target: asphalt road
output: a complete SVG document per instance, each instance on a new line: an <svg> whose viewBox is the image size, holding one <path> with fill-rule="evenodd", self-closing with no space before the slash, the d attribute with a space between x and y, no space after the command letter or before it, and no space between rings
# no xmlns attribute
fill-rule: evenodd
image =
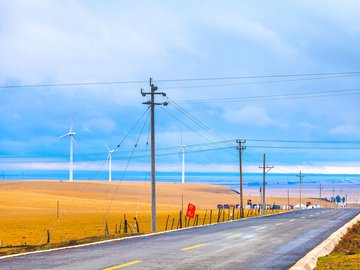
<svg viewBox="0 0 360 270"><path fill-rule="evenodd" d="M121 269L243 269L287 269L308 252L335 231L360 213L360 209L326 209L322 208L292 212L279 215L268 216L176 231L160 234L105 243L94 245L27 255L0 260L0 269Z"/></svg>

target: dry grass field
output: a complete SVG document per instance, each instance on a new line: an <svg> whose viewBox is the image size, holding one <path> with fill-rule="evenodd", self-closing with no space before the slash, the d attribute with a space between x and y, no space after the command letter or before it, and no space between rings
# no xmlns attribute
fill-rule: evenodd
<svg viewBox="0 0 360 270"><path fill-rule="evenodd" d="M360 269L360 222L357 222L352 228L348 229L347 233L344 235L339 243L331 254L327 256L319 258L317 265L316 270L334 269L350 269L355 270Z"/></svg>
<svg viewBox="0 0 360 270"><path fill-rule="evenodd" d="M149 233L151 229L150 216L150 183L128 182L75 182L43 181L6 181L0 183L0 254L6 254L56 245L65 245L71 243L92 241L104 238L107 224L109 234L107 238L124 236L124 220L128 221L128 234L136 233L135 218L136 216L140 233ZM217 204L238 204L240 195L225 187L201 184L191 184L157 183L157 231L164 231L168 220L167 229L174 229L178 227L180 211L183 205L185 212L188 203L196 204L199 225L210 223L210 212L212 208L211 224L217 222L218 216ZM267 203L286 204L288 199L268 196ZM233 211L226 210L221 216L220 221L229 219ZM258 197L245 196L243 200L252 199L253 203L258 203ZM298 203L298 198L291 198L290 203L294 204ZM245 216L255 215L256 211L245 212ZM45 245L48 241L48 231L50 235L50 244ZM189 226L193 226L195 220L190 220ZM238 218L238 212L234 211L234 218ZM304 198L304 200L315 202Z"/></svg>

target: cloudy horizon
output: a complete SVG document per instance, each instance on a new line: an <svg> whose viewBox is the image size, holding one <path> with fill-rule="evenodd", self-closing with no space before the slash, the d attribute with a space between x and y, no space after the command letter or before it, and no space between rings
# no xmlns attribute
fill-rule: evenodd
<svg viewBox="0 0 360 270"><path fill-rule="evenodd" d="M360 140L359 75L360 3L356 1L228 1L221 3L214 1L109 1L105 2L65 0L61 1L14 1L0 0L0 92L1 98L0 170L39 168L66 168L69 152L69 138L57 139L68 132L72 123L75 133L74 159L76 168L98 168L107 158L105 143L112 149L121 144L114 156L114 168L122 169L133 154L129 169L148 165L148 113L140 89L149 90L149 77L153 78L160 91L166 92L168 98L156 97L159 102L169 101L168 107L156 107L156 142L158 150L157 166L161 171L181 169L180 144L188 145L186 160L189 171L209 170L236 171L239 162L235 139L247 139L244 155L244 172L256 172L265 152L270 165L275 165L273 172L295 173L300 170L310 173L360 174Z"/></svg>

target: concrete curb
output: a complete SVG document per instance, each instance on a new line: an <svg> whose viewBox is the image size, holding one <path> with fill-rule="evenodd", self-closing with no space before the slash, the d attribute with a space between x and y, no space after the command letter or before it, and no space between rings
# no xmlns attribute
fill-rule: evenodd
<svg viewBox="0 0 360 270"><path fill-rule="evenodd" d="M347 230L360 220L360 213L357 216L347 223L342 227L332 234L320 244L308 253L295 264L288 270L312 270L316 267L319 256L320 258L329 254L333 251L335 247L341 240L342 236L346 234Z"/></svg>

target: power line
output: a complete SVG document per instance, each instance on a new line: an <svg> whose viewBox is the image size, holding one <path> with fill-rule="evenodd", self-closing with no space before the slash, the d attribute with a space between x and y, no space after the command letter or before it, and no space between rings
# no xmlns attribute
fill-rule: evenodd
<svg viewBox="0 0 360 270"><path fill-rule="evenodd" d="M353 144L355 145L360 144L360 141L329 141L297 140L249 139L246 139L248 143L251 142L286 143L302 144L302 145L292 145L284 146L260 144L259 145L249 144L247 146L248 148L267 149L294 149L305 150L309 149L316 150L360 150L360 147L354 147L346 146L348 147L324 146L302 146L305 144L325 144L334 145ZM188 153L193 153L217 150L234 149L236 148L235 139L231 140L213 141L199 133L194 129L184 123L169 112L163 109L168 114L182 124L195 132L208 141L207 143L187 144ZM164 154L157 154L157 156L166 155L176 155L180 145L175 146L161 147L157 148L157 151ZM8 159L5 161L1 161L0 164L23 163L25 164L30 163L34 163L34 161L28 160L30 156L26 156L27 160L21 161L12 161L13 159L22 158L26 158L23 156L14 156L8 157L0 157L0 159ZM51 160L39 160L38 163L60 163L66 161L55 159L52 155ZM262 161L258 158L247 151L243 154L255 161ZM117 158L119 159L127 158L126 154L131 154L131 150L126 150L121 152L122 155ZM78 156L94 156L103 155L103 153L83 153ZM136 153L147 153L149 149L138 149ZM143 155L138 157L144 157Z"/></svg>
<svg viewBox="0 0 360 270"><path fill-rule="evenodd" d="M176 86L172 86L164 87L166 90L177 89L190 89L199 88L220 87L227 86L248 85L267 84L276 83L280 83L293 82L302 81L317 80L330 79L337 78L352 77L359 76L359 74L355 74L353 75L345 75L331 76L317 77L303 78L287 79L275 80L257 81L243 82L227 83L215 84L195 85Z"/></svg>
<svg viewBox="0 0 360 270"><path fill-rule="evenodd" d="M225 98L207 99L191 100L187 100L177 101L178 103L183 104L206 103L231 103L251 101L264 101L271 100L294 99L305 99L310 98L327 97L340 96L355 95L359 95L360 88L354 88L350 89L340 89L336 90L316 91L301 93L282 94L268 95L247 96L243 97L229 97Z"/></svg>
<svg viewBox="0 0 360 270"><path fill-rule="evenodd" d="M171 79L165 79L155 80L158 82L174 82L195 81L206 81L225 80L246 79L268 78L273 78L294 77L298 77L315 76L319 76L340 75L360 75L360 71L352 71L348 72L340 72L318 73L309 73L287 74L278 74L264 75L244 76L240 76L218 77L213 77L193 78Z"/></svg>
<svg viewBox="0 0 360 270"><path fill-rule="evenodd" d="M351 71L347 72L339 72L317 73L309 73L287 74L276 74L264 75L242 76L232 76L214 77L192 78L166 79L159 79L155 82L178 82L201 81L214 81L237 80L249 79L270 78L278 78L295 77L293 78L302 77L322 77L326 78L339 77L355 76L360 75L360 71ZM0 86L0 89L21 88L47 87L59 87L82 86L110 85L126 84L130 84L147 83L147 80L131 80L127 81L111 81L89 82L83 82L61 83L37 84L8 85ZM315 79L313 78L307 78L310 79Z"/></svg>
<svg viewBox="0 0 360 270"><path fill-rule="evenodd" d="M360 147L316 147L292 146L274 146L256 145L247 145L248 148L255 148L274 149L294 149L305 150L309 149L314 150L360 150Z"/></svg>
<svg viewBox="0 0 360 270"><path fill-rule="evenodd" d="M169 99L170 103L170 104L174 105L175 109L176 109L182 113L188 118L203 129L211 135L217 139L220 139L226 141L224 142L229 142L228 145L232 147L234 147L235 146L231 145L229 141L227 140L222 136L218 134L214 131L204 124L199 120L191 114L188 112L176 102L168 97L166 98ZM235 153L234 153L227 151L230 155L236 156ZM211 140L207 140L210 141L211 143Z"/></svg>
<svg viewBox="0 0 360 270"><path fill-rule="evenodd" d="M123 180L125 174L133 157L135 150L142 135L147 122L149 118L150 111L146 110L147 113L148 111L148 116L147 116L143 125L140 133L132 150L131 154L128 158L125 168L121 175L120 180L117 185L114 194L113 192L113 196L107 208L102 221L102 224L104 224L107 216L118 192L120 185L121 180ZM143 117L139 118L142 119L142 118Z"/></svg>
<svg viewBox="0 0 360 270"><path fill-rule="evenodd" d="M253 139L249 138L251 139L246 139L247 141L260 142L272 142L291 143L300 143L317 144L315 143L324 144L360 144L360 141L344 141L336 140L332 141L310 140L290 140L264 139Z"/></svg>
<svg viewBox="0 0 360 270"><path fill-rule="evenodd" d="M0 86L0 89L21 88L25 88L46 87L61 87L82 86L87 86L108 85L129 84L133 84L144 83L148 81L139 80L137 81L114 81L94 82L82 82L66 83L62 83L42 84L33 84L13 85L8 85Z"/></svg>

